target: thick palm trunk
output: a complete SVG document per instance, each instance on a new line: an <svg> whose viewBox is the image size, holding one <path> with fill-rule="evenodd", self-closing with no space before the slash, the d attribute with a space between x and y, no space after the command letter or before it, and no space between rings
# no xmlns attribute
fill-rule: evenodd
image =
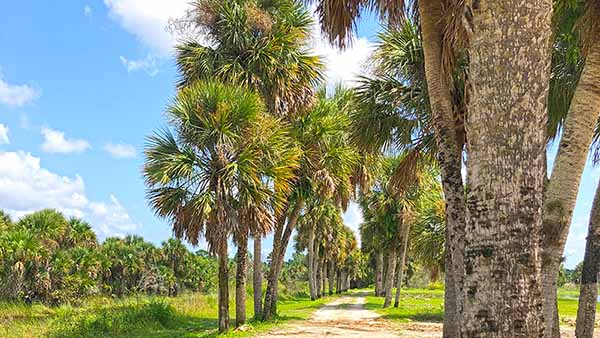
<svg viewBox="0 0 600 338"><path fill-rule="evenodd" d="M342 292L341 287L341 271L338 269L336 273L336 294L340 294Z"/></svg>
<svg viewBox="0 0 600 338"><path fill-rule="evenodd" d="M584 68L576 88L564 126L558 151L545 197L542 239L543 243L543 263L542 267L543 291L545 295L544 312L546 323L545 338L561 336L554 319L557 315L557 280L563 253L576 201L582 174L598 117L600 104L600 40L591 46Z"/></svg>
<svg viewBox="0 0 600 338"><path fill-rule="evenodd" d="M380 250L377 254L376 263L375 284L375 295L378 296L382 296L383 282L383 275L384 259L384 255L382 250Z"/></svg>
<svg viewBox="0 0 600 338"><path fill-rule="evenodd" d="M236 311L236 328L246 323L246 290L247 268L247 247L248 243L247 236L238 240L238 248L236 256L236 297L235 301Z"/></svg>
<svg viewBox="0 0 600 338"><path fill-rule="evenodd" d="M259 321L262 317L262 283L263 278L262 267L262 238L259 236L254 237L253 250L253 287L254 309L254 319Z"/></svg>
<svg viewBox="0 0 600 338"><path fill-rule="evenodd" d="M591 214L582 272L578 311L576 325L576 338L593 338L595 322L597 301L598 297L598 276L600 268L600 183L597 188Z"/></svg>
<svg viewBox="0 0 600 338"><path fill-rule="evenodd" d="M517 337L539 337L543 334L544 322L542 310L540 233L542 222L545 133L546 109L550 70L550 53L549 44L551 32L552 0L481 0L472 2L473 32L470 49L470 82L471 90L467 121L468 167L467 226L465 251L464 310L462 337L512 338Z"/></svg>
<svg viewBox="0 0 600 338"><path fill-rule="evenodd" d="M329 295L333 295L334 291L335 275L335 270L334 266L335 266L333 261L332 261L329 266L328 273L329 283L328 281L329 291Z"/></svg>
<svg viewBox="0 0 600 338"><path fill-rule="evenodd" d="M437 157L440 167L442 186L445 198L446 236L446 249L449 253L446 257L445 266L451 277L447 282L452 282L446 286L455 290L450 290L450 295L456 295L454 299L445 304L444 338L459 338L462 313L462 303L464 266L465 206L464 188L461 173L461 162L464 139L462 128L456 121L451 92L451 86L444 74L442 63L442 48L444 41L442 13L442 0L420 0L418 3L421 21L425 70L438 152Z"/></svg>
<svg viewBox="0 0 600 338"><path fill-rule="evenodd" d="M226 332L229 328L229 301L228 278L228 265L227 244L226 242L220 246L222 246L219 252L218 257L218 267L219 271L218 276L219 283L218 306L218 314L219 332L221 333Z"/></svg>
<svg viewBox="0 0 600 338"><path fill-rule="evenodd" d="M397 271L397 286L394 303L394 307L398 307L399 305L401 289L403 277L403 272L404 268L409 236L410 226L406 224L401 235L401 245L399 251L399 259Z"/></svg>
<svg viewBox="0 0 600 338"><path fill-rule="evenodd" d="M276 314L276 307L278 287L278 281L283 263L286 249L293 231L296 225L299 216L304 204L303 200L298 200L295 205L287 220L287 224L284 220L278 224L273 241L273 248L271 256L270 267L267 279L267 286L265 294L265 299L263 305L263 319L268 320Z"/></svg>
<svg viewBox="0 0 600 338"><path fill-rule="evenodd" d="M392 298L393 284L394 280L395 270L397 255L397 250L396 246L392 244L392 249L389 250L388 259L388 263L385 280L384 286L385 294L385 298L383 307L386 308L390 306Z"/></svg>

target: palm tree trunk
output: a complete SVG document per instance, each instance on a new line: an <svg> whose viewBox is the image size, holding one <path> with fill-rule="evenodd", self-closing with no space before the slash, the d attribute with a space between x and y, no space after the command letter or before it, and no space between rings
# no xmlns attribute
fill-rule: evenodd
<svg viewBox="0 0 600 338"><path fill-rule="evenodd" d="M591 213L587 240L583 264L578 308L576 326L576 338L593 338L596 314L596 308L598 296L598 276L600 268L600 183L597 188Z"/></svg>
<svg viewBox="0 0 600 338"><path fill-rule="evenodd" d="M384 285L385 293L385 298L383 308L386 308L390 306L392 298L393 285L397 255L397 250L396 246L392 243L392 247L389 252L388 257L388 264L385 281Z"/></svg>
<svg viewBox="0 0 600 338"><path fill-rule="evenodd" d="M341 287L342 274L341 270L338 269L336 275L336 293L339 294L342 292Z"/></svg>
<svg viewBox="0 0 600 338"><path fill-rule="evenodd" d="M229 300L228 277L228 264L227 243L225 240L225 243L221 245L221 249L218 255L218 267L219 271L218 275L219 283L218 308L219 308L218 312L219 332L221 333L226 332L229 328Z"/></svg>
<svg viewBox="0 0 600 338"><path fill-rule="evenodd" d="M542 222L543 194L543 154L546 144L545 125L549 82L552 0L515 1L511 0L480 0L472 2L473 32L469 54L470 64L469 80L471 88L467 122L468 164L467 226L465 247L464 312L462 331L463 337L540 337L544 330L541 285L541 252L540 233Z"/></svg>
<svg viewBox="0 0 600 338"><path fill-rule="evenodd" d="M265 294L265 299L263 305L263 320L268 320L276 314L276 309L278 286L278 281L281 271L285 254L289 240L298 220L301 211L304 205L304 201L300 199L297 200L295 205L287 220L287 225L285 220L279 223L274 236L270 267L267 279L267 288Z"/></svg>
<svg viewBox="0 0 600 338"><path fill-rule="evenodd" d="M329 295L333 295L334 291L335 275L335 266L333 261L331 261L329 267L328 271L329 283Z"/></svg>
<svg viewBox="0 0 600 338"><path fill-rule="evenodd" d="M397 287L395 296L394 307L398 307L399 305L401 289L403 277L403 272L408 244L409 235L410 231L410 225L406 224L401 235L401 245L399 251L399 255L400 253L397 271Z"/></svg>
<svg viewBox="0 0 600 338"><path fill-rule="evenodd" d="M321 296L325 297L326 295L327 297L327 261L326 263L324 259L322 262L321 260L321 284L323 287L323 289L321 291Z"/></svg>
<svg viewBox="0 0 600 338"><path fill-rule="evenodd" d="M383 275L384 259L384 255L382 250L380 250L377 254L376 263L375 284L375 295L378 296L382 296L383 282Z"/></svg>
<svg viewBox="0 0 600 338"><path fill-rule="evenodd" d="M315 282L316 294L317 298L321 298L321 290L322 272L321 265L319 261L319 259L314 260L316 261L315 272L316 270L315 277Z"/></svg>
<svg viewBox="0 0 600 338"><path fill-rule="evenodd" d="M544 306L544 312L546 323L545 338L560 337L560 332L555 329L559 326L553 322L557 312L557 280L563 253L576 201L582 174L598 117L600 102L600 40L592 45L587 56L585 65L574 94L564 126L558 151L544 201L544 212L542 238L543 248L542 273L543 291L546 296Z"/></svg>
<svg viewBox="0 0 600 338"><path fill-rule="evenodd" d="M247 236L241 236L244 237L238 240L238 248L236 256L236 327L238 327L245 324L246 318L246 290L247 268Z"/></svg>
<svg viewBox="0 0 600 338"><path fill-rule="evenodd" d="M254 320L260 320L262 316L262 281L263 277L262 268L262 238L259 236L255 236L253 246L254 250L253 253L254 257L253 262L253 284L254 306Z"/></svg>
<svg viewBox="0 0 600 338"><path fill-rule="evenodd" d="M418 3L421 21L425 70L437 146L438 150L437 157L440 167L441 179L446 205L445 211L447 239L445 244L447 253L445 263L446 269L451 275L447 287L454 288L449 295L455 295L456 299L446 303L445 309L443 334L444 338L458 338L460 334L461 316L462 318L464 260L465 216L466 212L465 205L464 189L461 172L461 163L464 138L462 127L455 119L455 114L452 99L451 88L442 66L442 48L444 41L444 30L442 16L442 0L420 0Z"/></svg>
<svg viewBox="0 0 600 338"><path fill-rule="evenodd" d="M308 243L308 270L309 288L310 296L311 300L315 300L317 298L316 294L315 271L315 231L314 226L311 226L309 230Z"/></svg>

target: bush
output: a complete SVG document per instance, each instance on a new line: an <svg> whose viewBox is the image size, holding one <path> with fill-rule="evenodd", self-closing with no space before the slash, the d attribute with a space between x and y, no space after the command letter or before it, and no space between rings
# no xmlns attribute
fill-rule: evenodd
<svg viewBox="0 0 600 338"><path fill-rule="evenodd" d="M121 335L142 328L167 328L172 325L175 317L174 310L170 305L163 301L155 300L143 301L127 303L117 306L106 306L92 307L85 310L68 310L57 318L52 324L50 338L86 338L109 337Z"/></svg>

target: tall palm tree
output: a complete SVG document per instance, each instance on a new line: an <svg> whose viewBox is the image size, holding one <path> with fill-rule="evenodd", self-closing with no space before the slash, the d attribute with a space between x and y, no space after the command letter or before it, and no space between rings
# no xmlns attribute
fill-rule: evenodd
<svg viewBox="0 0 600 338"><path fill-rule="evenodd" d="M551 84L552 93L563 92L550 101L550 120L562 127L559 147L550 179L545 192L542 238L542 273L543 291L545 295L544 310L546 325L545 338L560 337L557 303L557 279L581 179L598 119L600 100L600 88L596 85L600 79L600 40L598 36L600 29L596 19L600 11L600 6L596 1L568 2L557 2L555 18L557 29L553 60L553 78ZM559 128L554 126L550 131L553 138L558 132ZM582 47L580 39L585 43Z"/></svg>
<svg viewBox="0 0 600 338"><path fill-rule="evenodd" d="M598 185L592 207L584 259L583 264L579 299L576 326L576 338L592 338L594 335L594 330L596 319L596 309L598 297L598 275L600 271L600 185Z"/></svg>
<svg viewBox="0 0 600 338"><path fill-rule="evenodd" d="M210 251L217 254L219 259L219 331L226 331L229 326L228 301L228 238L241 234L241 228L247 233L265 234L271 230L274 222L272 209L281 210L283 198L290 186L289 181L296 166L297 149L293 147L282 122L265 114L265 108L259 96L243 88L212 82L198 82L181 90L167 111L170 123L176 134L166 130L149 138L144 174L148 188L148 198L157 215L169 219L173 224L173 230L176 237L185 239L195 245L201 237L206 238Z"/></svg>
<svg viewBox="0 0 600 338"><path fill-rule="evenodd" d="M324 65L320 58L312 54L309 49L312 21L310 15L301 5L291 0L268 2L245 0L197 0L188 16L179 21L179 26L196 33L200 31L202 37L208 40L209 44L205 45L195 40L193 36L187 41L177 47L177 63L181 76L179 83L180 88L200 80L218 79L222 81L243 85L256 89L263 97L271 114L285 117L288 122L295 116L296 112L310 101L313 95L313 90L323 77ZM296 217L302 208L301 204L290 203L288 212L279 219L276 229L270 269L271 281L279 272L277 268L283 264L283 256L280 251L284 251L294 226ZM259 309L262 302L262 279L256 274L254 298L255 310ZM261 249L261 234L250 234L254 237L255 253ZM262 269L262 262L255 258L253 268L256 273ZM276 286L271 285L266 295L272 295ZM255 317L261 317L261 314L255 311Z"/></svg>
<svg viewBox="0 0 600 338"><path fill-rule="evenodd" d="M312 0L318 3L317 10L320 16L322 29L331 41L343 47L350 41L362 10L374 9L390 26L394 26L407 17L407 12L418 13L420 31L423 38L424 66L426 82L432 116L432 125L437 146L437 158L440 164L442 181L447 204L446 213L450 252L447 268L448 276L461 276L463 272L462 266L464 229L465 225L465 208L464 189L461 174L461 156L465 141L463 124L464 110L453 101L457 87L453 80L456 65L466 43L466 31L463 24L469 22L466 9L466 2L455 0L426 0L409 3L417 7L406 10L404 1L365 0ZM446 297L444 336L459 337L459 324L461 280L447 280L453 287L447 288Z"/></svg>
<svg viewBox="0 0 600 338"><path fill-rule="evenodd" d="M287 219L280 219L274 235L280 241L274 241L274 245L271 260L278 263L271 268L267 277L268 283L265 298L263 318L267 319L276 314L277 282L280 273L284 255L290 238L306 201L309 196L317 196L321 198L334 200L336 205L346 208L352 195L352 175L358 162L358 155L351 143L349 137L349 126L350 122L348 114L351 109L351 93L339 87L330 97L324 88L317 93L314 104L296 118L291 124L294 138L302 149L302 155L294 186L294 191L289 204Z"/></svg>

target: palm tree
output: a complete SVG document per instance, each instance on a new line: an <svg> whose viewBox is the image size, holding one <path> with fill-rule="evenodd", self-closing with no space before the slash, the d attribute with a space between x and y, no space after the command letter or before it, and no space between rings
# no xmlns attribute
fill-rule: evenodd
<svg viewBox="0 0 600 338"><path fill-rule="evenodd" d="M553 58L553 78L551 84L552 94L559 94L550 103L550 121L562 127L559 148L545 193L542 236L542 276L544 299L544 313L546 324L545 338L560 337L557 303L557 278L577 196L579 185L598 118L600 101L600 88L596 85L600 77L600 39L597 38L600 27L596 22L600 8L596 1L585 1L581 2L558 2L555 16L557 34ZM582 53L578 38L585 41L585 51ZM559 127L553 127L550 136L555 137L558 133Z"/></svg>
<svg viewBox="0 0 600 338"><path fill-rule="evenodd" d="M313 95L313 89L323 77L324 65L319 58L309 52L310 36L312 21L310 15L300 4L290 0L282 0L275 3L244 0L238 1L197 0L188 16L178 21L178 26L193 32L201 31L201 36L211 42L208 47L192 38L177 47L177 63L181 76L179 83L180 89L197 81L214 79L246 86L257 90L263 97L271 114L285 117L289 121L294 117L296 112L310 101ZM302 208L301 204L290 203L288 213L279 218L274 239L274 249L270 269L271 281L279 272L279 268L283 263L283 256L278 251L284 250L295 223L295 218ZM254 281L254 302L256 311L262 302L262 279L256 274ZM254 237L255 253L261 249L261 234L250 234ZM253 268L256 273L262 269L262 262L255 258ZM271 285L265 298L272 297L275 286ZM255 311L255 318L262 315Z"/></svg>
<svg viewBox="0 0 600 338"><path fill-rule="evenodd" d="M600 269L600 185L598 185L595 196L592 208L583 265L576 325L576 338L592 338L594 331L598 293L598 276Z"/></svg>
<svg viewBox="0 0 600 338"><path fill-rule="evenodd" d="M201 237L206 238L210 251L217 254L219 259L219 331L226 331L229 325L228 304L228 267L227 242L230 235L238 236L241 232L263 234L271 230L274 222L271 206L280 211L283 198L289 188L289 180L295 167L295 150L280 121L265 114L265 108L260 98L254 93L242 88L211 82L198 82L181 90L167 112L170 124L177 131L176 136L166 130L149 138L144 174L148 188L148 199L158 215L172 221L175 236L196 245Z"/></svg>
<svg viewBox="0 0 600 338"><path fill-rule="evenodd" d="M332 199L344 209L347 205L352 193L351 175L357 162L357 153L350 143L348 135L350 102L350 92L339 88L330 98L324 88L319 91L313 105L295 119L292 123L293 136L303 150L299 168L295 182L294 192L289 202L287 218L280 219L275 230L273 250L271 257L271 266L267 278L268 282L265 297L263 318L268 319L276 313L277 283L283 261L285 251L302 210L308 197L313 195Z"/></svg>

